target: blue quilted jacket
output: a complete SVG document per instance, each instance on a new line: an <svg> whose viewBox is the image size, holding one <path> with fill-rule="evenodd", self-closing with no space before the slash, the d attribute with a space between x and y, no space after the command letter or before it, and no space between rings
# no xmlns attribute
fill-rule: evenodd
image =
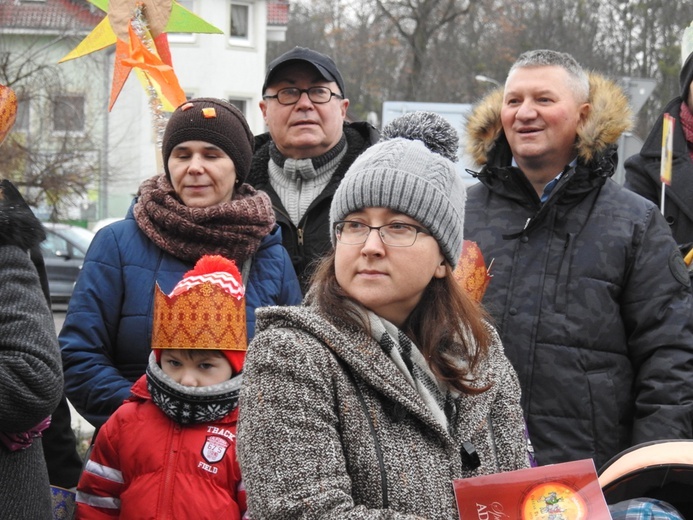
<svg viewBox="0 0 693 520"><path fill-rule="evenodd" d="M150 348L154 289L156 282L167 295L193 264L176 258L160 249L139 229L130 211L126 219L107 226L97 233L88 251L69 306L64 325L59 336L64 369L66 394L79 413L95 426L100 426L129 395L132 384L144 373ZM255 328L255 308L273 305L294 305L300 303L302 296L292 263L282 244L281 231L276 226L274 231L263 239L253 259L246 290L246 308L249 341L253 336Z"/></svg>

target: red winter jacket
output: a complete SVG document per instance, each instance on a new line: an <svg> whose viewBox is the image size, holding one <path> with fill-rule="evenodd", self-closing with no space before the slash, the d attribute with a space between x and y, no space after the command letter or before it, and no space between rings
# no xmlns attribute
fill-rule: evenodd
<svg viewBox="0 0 693 520"><path fill-rule="evenodd" d="M246 509L245 493L236 456L236 424L238 408L218 422L182 426L174 422L153 403L147 389L146 376L142 376L132 388L133 396L120 407L102 427L78 485L76 519L188 519L240 520Z"/></svg>

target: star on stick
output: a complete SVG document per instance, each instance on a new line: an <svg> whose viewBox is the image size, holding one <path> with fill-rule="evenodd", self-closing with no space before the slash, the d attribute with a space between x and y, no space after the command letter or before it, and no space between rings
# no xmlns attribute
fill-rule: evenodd
<svg viewBox="0 0 693 520"><path fill-rule="evenodd" d="M60 60L60 63L87 55L115 44L116 48L114 71L109 108L111 110L130 72L134 68L139 72L138 76L148 94L155 97L171 111L186 99L174 73L166 32L187 33L212 33L223 34L221 30L203 20L173 0L90 0L88 1L108 14L78 46Z"/></svg>

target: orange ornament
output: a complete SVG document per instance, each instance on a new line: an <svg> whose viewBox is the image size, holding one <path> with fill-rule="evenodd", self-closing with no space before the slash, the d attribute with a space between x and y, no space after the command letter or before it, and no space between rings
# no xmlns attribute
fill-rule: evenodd
<svg viewBox="0 0 693 520"><path fill-rule="evenodd" d="M462 252L458 263L453 273L454 277L460 284L476 301L480 302L492 277L488 272L482 253L477 243L469 240L464 240Z"/></svg>
<svg viewBox="0 0 693 520"><path fill-rule="evenodd" d="M11 88L4 85L0 85L0 144L2 143L14 124L16 118L17 108L17 98L15 93Z"/></svg>
<svg viewBox="0 0 693 520"><path fill-rule="evenodd" d="M522 506L521 519L526 520L551 520L555 519L572 520L587 520L588 510L587 504L580 494L570 486L561 482L550 481L535 485L525 496Z"/></svg>

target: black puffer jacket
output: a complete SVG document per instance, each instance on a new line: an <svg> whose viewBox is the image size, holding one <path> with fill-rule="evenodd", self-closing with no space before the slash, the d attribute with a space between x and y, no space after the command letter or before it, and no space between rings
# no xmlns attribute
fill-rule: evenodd
<svg viewBox="0 0 693 520"><path fill-rule="evenodd" d="M270 157L270 136L268 132L255 137L255 152L247 182L256 188L267 192L271 198L277 221L281 228L284 246L287 250L291 258L304 294L313 270L311 264L331 248L329 221L329 210L333 195L347 170L359 155L379 139L379 134L373 126L366 122L344 123L344 131L347 141L347 152L325 189L311 204L299 223L298 227L292 223L279 197L269 182L268 164Z"/></svg>
<svg viewBox="0 0 693 520"><path fill-rule="evenodd" d="M625 163L626 177L625 186L660 206L661 200L661 183L660 179L663 113L667 113L675 118L673 141L672 184L665 189L665 199L664 216L671 228L673 236L685 254L693 245L693 166L680 118L681 104L687 97L693 75L693 54L691 54L683 66L681 73L681 94L669 102L662 112L644 143L639 153L628 158Z"/></svg>
<svg viewBox="0 0 693 520"><path fill-rule="evenodd" d="M487 263L493 259L492 278L483 301L494 317L507 354L518 373L523 393L522 404L540 465L593 457L598 467L625 448L652 439L692 437L693 412L693 301L688 274L668 227L655 205L610 180L616 161L615 143L628 122L627 100L613 83L593 75L590 79L592 111L578 137L578 165L568 168L544 205L521 170L510 166L511 154L499 120L502 92L493 94L477 107L468 123L469 146L479 164L485 164L479 175L480 183L469 189L464 237L479 243Z"/></svg>

